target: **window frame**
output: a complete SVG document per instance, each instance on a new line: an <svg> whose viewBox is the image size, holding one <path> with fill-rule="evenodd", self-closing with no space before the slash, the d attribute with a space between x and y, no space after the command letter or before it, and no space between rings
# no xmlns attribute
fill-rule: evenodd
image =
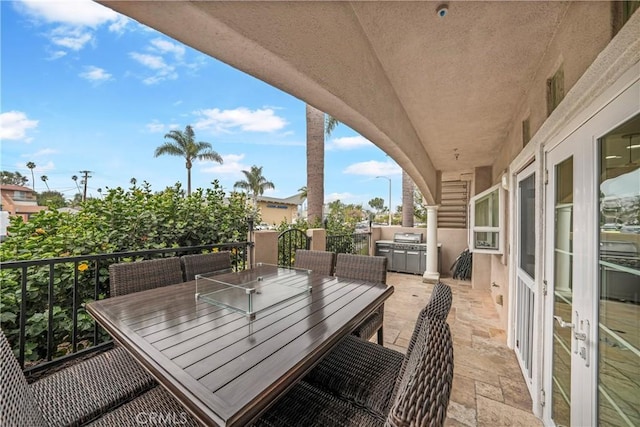
<svg viewBox="0 0 640 427"><path fill-rule="evenodd" d="M500 255L504 253L505 217L504 207L505 205L505 191L500 183L470 198L469 207L470 213L468 243L470 252L477 253L495 254ZM498 226L476 226L476 205L478 201L495 192L498 194L498 206L491 209L498 209ZM496 242L497 248L475 247L476 240L474 237L476 233L497 233Z"/></svg>

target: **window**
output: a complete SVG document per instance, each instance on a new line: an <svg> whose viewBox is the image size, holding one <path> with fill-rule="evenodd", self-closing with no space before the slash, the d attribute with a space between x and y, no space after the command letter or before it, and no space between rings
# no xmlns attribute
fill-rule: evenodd
<svg viewBox="0 0 640 427"><path fill-rule="evenodd" d="M26 192L20 191L14 191L13 194L13 199L16 200L28 200Z"/></svg>
<svg viewBox="0 0 640 427"><path fill-rule="evenodd" d="M531 138L530 131L530 122L529 117L522 122L522 135L523 147L527 145Z"/></svg>
<svg viewBox="0 0 640 427"><path fill-rule="evenodd" d="M550 115L560 103L564 97L564 73L562 67L560 67L553 76L553 77L547 80L547 105L548 115Z"/></svg>
<svg viewBox="0 0 640 427"><path fill-rule="evenodd" d="M471 217L470 238L470 242L469 246L471 252L482 253L503 254L504 218L503 208L504 204L504 191L499 183L498 184L472 198L470 204Z"/></svg>

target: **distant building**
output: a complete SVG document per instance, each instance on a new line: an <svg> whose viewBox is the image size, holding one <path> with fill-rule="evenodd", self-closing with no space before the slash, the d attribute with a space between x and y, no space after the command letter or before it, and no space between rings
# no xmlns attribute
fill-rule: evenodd
<svg viewBox="0 0 640 427"><path fill-rule="evenodd" d="M28 221L31 215L33 214L47 209L47 207L38 205L35 192L31 189L27 187L16 185L0 185L1 205L1 211L6 211L10 215L17 215L22 216L25 221Z"/></svg>
<svg viewBox="0 0 640 427"><path fill-rule="evenodd" d="M258 196L257 200L258 202L257 206L262 218L261 222L270 225L277 225L284 221L289 224L296 222L298 218L298 208L302 203L304 199L300 194L298 194L284 199L262 196Z"/></svg>

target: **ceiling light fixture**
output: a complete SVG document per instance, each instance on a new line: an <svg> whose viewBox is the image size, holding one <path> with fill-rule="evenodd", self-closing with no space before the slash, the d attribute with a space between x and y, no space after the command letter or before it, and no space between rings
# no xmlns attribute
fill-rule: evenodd
<svg viewBox="0 0 640 427"><path fill-rule="evenodd" d="M446 4L440 4L436 10L438 17L443 18L448 15L448 5Z"/></svg>

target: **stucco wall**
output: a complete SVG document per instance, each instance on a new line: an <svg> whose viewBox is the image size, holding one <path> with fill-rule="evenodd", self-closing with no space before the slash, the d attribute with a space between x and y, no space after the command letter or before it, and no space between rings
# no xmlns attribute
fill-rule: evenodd
<svg viewBox="0 0 640 427"><path fill-rule="evenodd" d="M441 276L449 277L453 273L449 270L458 256L468 247L467 236L467 229L438 228L438 240L442 243L441 250Z"/></svg>
<svg viewBox="0 0 640 427"><path fill-rule="evenodd" d="M255 231L253 236L254 244L253 252L254 260L250 260L250 264L261 263L278 265L278 240L279 232L272 230L265 230L263 231Z"/></svg>
<svg viewBox="0 0 640 427"><path fill-rule="evenodd" d="M564 72L564 90L566 95L612 38L612 6L610 2L572 2L557 33L549 46L536 74L533 78L528 92L524 97L514 115L510 128L492 166L492 184L500 182L501 177L508 169L510 164L523 149L522 130L522 122L528 118L530 123L530 134L532 138L547 119L547 82L561 65ZM508 309L507 305L509 289L509 271L505 256L491 255L490 266L491 270L490 277L492 296L503 326L507 326ZM509 219L508 202L505 206L505 230L508 230ZM502 295L502 306L495 302ZM513 197L513 189L509 189L508 198Z"/></svg>
<svg viewBox="0 0 640 427"><path fill-rule="evenodd" d="M261 216L261 222L271 225L278 225L284 221L288 223L292 223L297 214L297 206L273 202L260 202L258 204ZM272 206L286 206L286 208L278 208Z"/></svg>
<svg viewBox="0 0 640 427"><path fill-rule="evenodd" d="M497 183L511 162L523 148L522 133L522 122L529 117L531 137L540 128L547 118L547 83L561 64L564 71L564 90L566 95L612 38L612 7L610 2L572 2L556 35L550 44L536 74L533 79L528 92L523 98L513 118L509 131L492 167L493 182Z"/></svg>

